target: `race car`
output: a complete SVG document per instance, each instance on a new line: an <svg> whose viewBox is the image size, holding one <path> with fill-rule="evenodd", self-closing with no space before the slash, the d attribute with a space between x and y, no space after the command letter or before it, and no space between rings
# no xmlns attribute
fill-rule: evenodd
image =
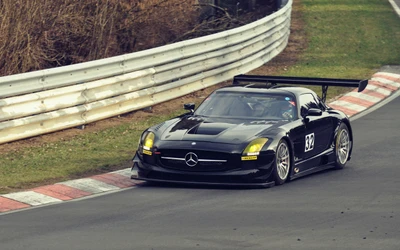
<svg viewBox="0 0 400 250"><path fill-rule="evenodd" d="M145 130L141 136L137 150L133 160L132 174L131 178L151 182L161 182L195 184L250 186L268 187L281 184L299 177L330 168L342 169L350 159L353 146L353 135L349 118L342 112L331 108L325 104L326 94L329 86L358 87L358 91L364 90L368 82L364 80L317 78L240 75L234 78L233 85L217 89L205 99L196 110L193 103L183 105L188 112L180 116L153 126ZM322 85L322 99L311 89L299 86L288 86L285 84L296 85Z"/></svg>

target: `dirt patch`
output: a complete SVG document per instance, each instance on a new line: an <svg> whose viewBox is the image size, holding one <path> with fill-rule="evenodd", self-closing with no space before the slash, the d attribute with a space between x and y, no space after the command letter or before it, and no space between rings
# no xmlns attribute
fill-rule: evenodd
<svg viewBox="0 0 400 250"><path fill-rule="evenodd" d="M137 111L85 125L84 129L80 128L73 128L31 138L8 143L0 145L0 154L18 151L30 147L40 147L45 144L58 141L65 141L82 134L87 133L92 133L125 123L129 123L133 120L142 120L146 119L150 116L155 116L172 112L182 108L184 103L195 102L207 96L215 89L231 84L231 82L227 81L182 97L160 104L153 106L151 111ZM291 23L291 33L288 45L282 53L266 64L250 72L250 74L271 75L278 75L284 72L297 61L298 57L307 46L307 41L303 26L304 28L299 1L294 1Z"/></svg>

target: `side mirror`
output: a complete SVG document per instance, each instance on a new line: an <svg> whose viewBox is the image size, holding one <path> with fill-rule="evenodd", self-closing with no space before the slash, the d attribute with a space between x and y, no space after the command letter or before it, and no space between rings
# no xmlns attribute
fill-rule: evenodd
<svg viewBox="0 0 400 250"><path fill-rule="evenodd" d="M186 110L190 110L188 111L194 112L195 107L195 103L186 103L188 104L184 104L184 109Z"/></svg>
<svg viewBox="0 0 400 250"><path fill-rule="evenodd" d="M311 108L307 111L306 116L321 116L322 114L322 110L314 108Z"/></svg>

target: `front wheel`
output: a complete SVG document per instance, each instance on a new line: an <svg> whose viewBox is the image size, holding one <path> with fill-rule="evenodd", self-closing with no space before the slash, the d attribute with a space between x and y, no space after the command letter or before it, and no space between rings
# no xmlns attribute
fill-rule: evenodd
<svg viewBox="0 0 400 250"><path fill-rule="evenodd" d="M281 185L285 183L288 178L291 166L291 162L290 151L288 145L285 140L282 139L278 144L276 151L275 160L274 176L275 184L277 185Z"/></svg>
<svg viewBox="0 0 400 250"><path fill-rule="evenodd" d="M351 152L352 143L350 138L350 134L348 128L346 124L342 123L339 128L338 134L337 134L335 142L335 152L336 156L335 167L337 169L343 169L346 164L349 158L350 150Z"/></svg>

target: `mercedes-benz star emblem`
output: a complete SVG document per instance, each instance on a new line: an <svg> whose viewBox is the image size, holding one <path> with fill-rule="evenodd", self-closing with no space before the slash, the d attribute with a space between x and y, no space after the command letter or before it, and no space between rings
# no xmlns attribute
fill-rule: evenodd
<svg viewBox="0 0 400 250"><path fill-rule="evenodd" d="M195 167L193 166L197 165L198 161L198 157L195 153L191 152L190 152L185 155L185 160L186 164L190 167Z"/></svg>

